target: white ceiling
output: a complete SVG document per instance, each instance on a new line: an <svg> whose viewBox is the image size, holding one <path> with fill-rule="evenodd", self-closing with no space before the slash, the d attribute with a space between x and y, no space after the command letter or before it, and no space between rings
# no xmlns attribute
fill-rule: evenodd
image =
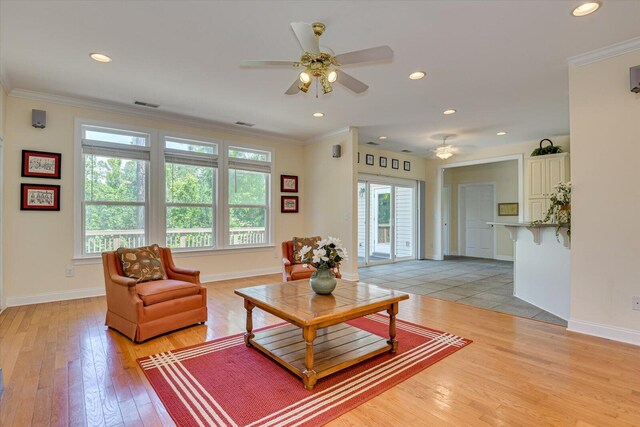
<svg viewBox="0 0 640 427"><path fill-rule="evenodd" d="M573 18L569 11L580 2L568 0L496 1L189 1L0 1L0 55L2 76L8 87L131 105L135 99L161 105L160 110L228 124L243 121L257 124L254 129L302 140L350 126L360 127L361 143L386 134L389 138L380 148L398 150L407 148L422 156L437 144L432 135L447 133L460 135L453 143L466 149L540 139L569 132L567 58L640 36L640 0L604 0L602 9L589 17ZM302 52L288 23L296 21L324 22L328 27L320 42L337 54L387 44L396 52L392 62L345 67L351 75L370 85L369 90L359 96L338 85L330 95L299 94L291 97L283 94L298 74L294 69L240 69L237 64L246 59L297 60ZM113 63L102 64L89 60L88 53L96 51L111 55ZM423 69L429 75L421 81L409 81L408 73ZM444 117L442 110L455 107L459 113ZM316 110L327 114L322 120L311 117ZM510 132L505 138L494 135L499 129Z"/></svg>

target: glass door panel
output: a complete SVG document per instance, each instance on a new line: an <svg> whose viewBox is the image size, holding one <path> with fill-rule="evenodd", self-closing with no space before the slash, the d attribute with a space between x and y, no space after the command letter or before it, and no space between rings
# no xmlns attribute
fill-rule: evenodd
<svg viewBox="0 0 640 427"><path fill-rule="evenodd" d="M391 218L393 218L391 201L392 195L391 186L379 184L369 183L369 202L370 206L369 213L369 262L372 263L378 261L390 260L392 257L392 229Z"/></svg>
<svg viewBox="0 0 640 427"><path fill-rule="evenodd" d="M410 258L414 256L415 236L414 226L415 222L414 189L405 187L396 186L395 189L395 250L395 258Z"/></svg>
<svg viewBox="0 0 640 427"><path fill-rule="evenodd" d="M358 233L357 250L358 264L365 264L366 262L367 244L366 246L367 238L367 227L366 223L367 213L367 185L363 182L358 182Z"/></svg>

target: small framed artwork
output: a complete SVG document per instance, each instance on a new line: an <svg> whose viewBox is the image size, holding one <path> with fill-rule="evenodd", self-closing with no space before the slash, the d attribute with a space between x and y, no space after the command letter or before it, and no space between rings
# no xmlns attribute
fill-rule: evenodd
<svg viewBox="0 0 640 427"><path fill-rule="evenodd" d="M404 161L404 170L406 171L410 171L410 161Z"/></svg>
<svg viewBox="0 0 640 427"><path fill-rule="evenodd" d="M21 186L21 210L32 210L55 211L60 211L60 185L49 185L29 184L23 183Z"/></svg>
<svg viewBox="0 0 640 427"><path fill-rule="evenodd" d="M360 161L360 152L358 152L357 155L357 162L359 165Z"/></svg>
<svg viewBox="0 0 640 427"><path fill-rule="evenodd" d="M501 216L518 216L519 212L519 208L518 203L499 203L498 206L498 215Z"/></svg>
<svg viewBox="0 0 640 427"><path fill-rule="evenodd" d="M298 176L288 175L281 175L281 192L298 192Z"/></svg>
<svg viewBox="0 0 640 427"><path fill-rule="evenodd" d="M392 159L392 163L391 167L394 169L399 169L399 160L397 159Z"/></svg>
<svg viewBox="0 0 640 427"><path fill-rule="evenodd" d="M299 210L298 205L298 196L281 196L281 213L298 213Z"/></svg>
<svg viewBox="0 0 640 427"><path fill-rule="evenodd" d="M61 153L46 152L29 150L22 150L22 165L21 176L26 177L60 179L61 175Z"/></svg>
<svg viewBox="0 0 640 427"><path fill-rule="evenodd" d="M370 154L366 154L366 165L374 165L374 155Z"/></svg>
<svg viewBox="0 0 640 427"><path fill-rule="evenodd" d="M387 166L387 158L381 156L379 159L379 166L383 168L386 168Z"/></svg>

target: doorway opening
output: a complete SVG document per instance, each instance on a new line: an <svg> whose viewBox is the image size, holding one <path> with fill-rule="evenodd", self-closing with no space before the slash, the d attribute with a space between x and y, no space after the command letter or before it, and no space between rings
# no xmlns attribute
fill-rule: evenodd
<svg viewBox="0 0 640 427"><path fill-rule="evenodd" d="M411 181L387 180L379 177L370 179L363 178L358 181L358 265L363 266L382 263L387 263L416 258L416 220L417 216L416 199L416 183Z"/></svg>

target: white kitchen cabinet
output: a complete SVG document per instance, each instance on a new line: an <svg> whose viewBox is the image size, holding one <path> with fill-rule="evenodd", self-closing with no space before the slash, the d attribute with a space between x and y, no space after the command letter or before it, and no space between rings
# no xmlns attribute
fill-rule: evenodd
<svg viewBox="0 0 640 427"><path fill-rule="evenodd" d="M570 170L569 153L561 153L534 157L527 159L526 176L526 188L527 190L525 208L525 220L528 221L543 219L549 206L549 195L554 192L554 188L558 183L570 181Z"/></svg>

